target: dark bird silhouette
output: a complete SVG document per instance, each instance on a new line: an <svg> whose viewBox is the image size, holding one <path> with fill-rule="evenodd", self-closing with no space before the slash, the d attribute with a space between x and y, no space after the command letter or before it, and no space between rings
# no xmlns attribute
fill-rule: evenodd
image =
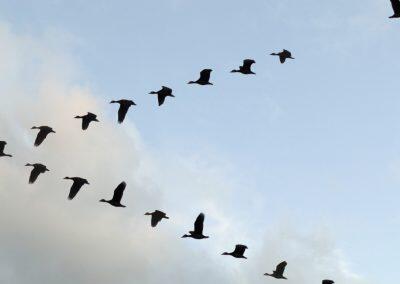
<svg viewBox="0 0 400 284"><path fill-rule="evenodd" d="M175 97L172 93L172 89L168 87L164 86L162 86L162 89L156 92L157 91L152 91L148 94L157 94L158 96L158 105L160 106L164 103L165 99L167 96L171 97Z"/></svg>
<svg viewBox="0 0 400 284"><path fill-rule="evenodd" d="M39 163L31 164L29 163L24 166L32 166L33 168L31 171L29 179L29 184L33 184L37 179L39 175L46 172L47 171L49 171L45 165Z"/></svg>
<svg viewBox="0 0 400 284"><path fill-rule="evenodd" d="M39 131L35 140L34 145L35 146L39 146L44 141L48 134L52 133L56 133L51 127L47 126L40 126L38 127L34 126L30 129L39 129Z"/></svg>
<svg viewBox="0 0 400 284"><path fill-rule="evenodd" d="M277 265L277 266L275 270L272 274L265 273L264 275L273 277L279 279L287 279L283 274L287 265L287 263L288 262L284 261Z"/></svg>
<svg viewBox="0 0 400 284"><path fill-rule="evenodd" d="M136 103L131 100L122 99L120 100L116 100L118 101L113 100L109 103L112 103L110 104L117 103L121 106L119 106L118 115L118 123L122 123L123 122L128 111L131 106L134 105L136 106Z"/></svg>
<svg viewBox="0 0 400 284"><path fill-rule="evenodd" d="M165 215L167 214L163 212L158 210L153 211L155 212L150 213L148 212L144 214L146 215L150 215L151 217L151 225L152 227L156 227L159 222L163 219L168 219L170 218Z"/></svg>
<svg viewBox="0 0 400 284"><path fill-rule="evenodd" d="M200 213L196 220L194 224L194 229L193 231L189 231L189 235L187 234L183 235L182 238L186 238L188 237L196 239L200 239L209 238L209 236L204 236L203 233L203 227L205 216L203 213Z"/></svg>
<svg viewBox="0 0 400 284"><path fill-rule="evenodd" d="M257 63L252 59L246 59L244 60L243 61L243 65L238 67L240 68L235 70L235 69L231 71L231 73L235 73L238 72L244 74L256 74L251 69L252 64Z"/></svg>
<svg viewBox="0 0 400 284"><path fill-rule="evenodd" d="M7 142L5 141L0 141L0 157L11 157L13 156L9 154L5 154L4 152L4 149L7 144Z"/></svg>
<svg viewBox="0 0 400 284"><path fill-rule="evenodd" d="M114 191L113 198L110 200L101 199L100 202L106 202L115 207L125 207L127 206L123 205L120 203L123 195L123 193L126 187L126 183L125 182L121 182Z"/></svg>
<svg viewBox="0 0 400 284"><path fill-rule="evenodd" d="M332 280L322 280L322 284L333 284L336 283Z"/></svg>
<svg viewBox="0 0 400 284"><path fill-rule="evenodd" d="M222 255L230 255L236 258L243 258L247 259L248 258L244 256L244 253L247 248L247 246L239 244L237 244L234 251L230 253L226 252L222 253Z"/></svg>
<svg viewBox="0 0 400 284"><path fill-rule="evenodd" d="M400 1L398 0L391 0L391 2L394 13L393 15L388 18L399 18L400 16Z"/></svg>
<svg viewBox="0 0 400 284"><path fill-rule="evenodd" d="M278 56L279 56L280 62L283 64L286 60L287 59L296 59L294 58L293 58L291 52L285 49L282 50L284 51L277 53L271 53L271 55Z"/></svg>
<svg viewBox="0 0 400 284"><path fill-rule="evenodd" d="M76 119L82 119L82 130L84 130L88 129L90 123L94 121L95 122L99 122L98 118L97 120L97 115L90 112L89 111L86 115L80 116L75 116Z"/></svg>
<svg viewBox="0 0 400 284"><path fill-rule="evenodd" d="M73 182L72 187L71 185L70 191L68 197L69 200L72 200L76 195L78 193L82 186L86 184L89 185L89 183L86 179L78 177L65 177L64 179L68 180L72 180Z"/></svg>
<svg viewBox="0 0 400 284"><path fill-rule="evenodd" d="M205 69L200 72L200 78L198 80L194 81L189 81L188 84L192 84L207 85L212 85L214 84L209 82L212 69Z"/></svg>

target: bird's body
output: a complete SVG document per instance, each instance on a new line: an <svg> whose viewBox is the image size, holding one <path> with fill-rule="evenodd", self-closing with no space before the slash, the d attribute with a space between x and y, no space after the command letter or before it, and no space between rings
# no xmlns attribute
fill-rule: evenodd
<svg viewBox="0 0 400 284"><path fill-rule="evenodd" d="M287 263L288 262L284 261L277 265L277 266L275 270L272 274L265 273L264 275L273 277L277 279L287 279L283 274L287 265Z"/></svg>
<svg viewBox="0 0 400 284"><path fill-rule="evenodd" d="M400 0L391 0L391 2L394 13L393 15L388 18L400 18Z"/></svg>
<svg viewBox="0 0 400 284"><path fill-rule="evenodd" d="M158 97L158 105L161 106L164 102L166 97L175 97L172 93L172 89L168 87L164 86L162 86L162 89L158 91L152 91L148 94L156 94Z"/></svg>
<svg viewBox="0 0 400 284"><path fill-rule="evenodd" d="M39 131L35 140L34 145L35 146L37 147L38 146L44 141L48 134L52 133L56 133L55 132L51 127L47 126L40 126L38 127L34 126L30 129L39 129Z"/></svg>
<svg viewBox="0 0 400 284"><path fill-rule="evenodd" d="M238 244L236 246L234 251L230 253L226 252L225 252L221 255L230 255L236 258L243 258L247 259L248 258L244 256L244 253L245 251L248 247L244 245Z"/></svg>
<svg viewBox="0 0 400 284"><path fill-rule="evenodd" d="M200 78L198 80L194 81L189 81L188 84L192 84L207 85L213 85L213 83L209 82L212 69L203 69L200 73Z"/></svg>
<svg viewBox="0 0 400 284"><path fill-rule="evenodd" d="M275 56L279 56L280 61L282 64L285 63L286 59L296 59L294 58L293 58L291 52L285 49L282 50L284 51L277 53L271 53L271 55Z"/></svg>
<svg viewBox="0 0 400 284"><path fill-rule="evenodd" d="M170 218L165 215L167 214L163 212L158 210L153 211L155 212L150 213L148 212L144 214L146 215L150 215L151 217L151 225L152 227L156 227L159 222L163 219L168 219Z"/></svg>
<svg viewBox="0 0 400 284"><path fill-rule="evenodd" d="M322 284L333 284L336 283L332 280L329 280L325 279L327 280L322 280Z"/></svg>
<svg viewBox="0 0 400 284"><path fill-rule="evenodd" d="M12 155L8 154L6 154L4 153L4 149L7 144L7 142L5 141L0 141L0 157L12 157Z"/></svg>
<svg viewBox="0 0 400 284"><path fill-rule="evenodd" d="M194 229L193 231L189 231L189 234L186 234L181 237L183 238L187 238L200 239L209 238L209 236L204 236L203 233L203 228L205 216L203 213L200 213L196 220L194 224Z"/></svg>
<svg viewBox="0 0 400 284"><path fill-rule="evenodd" d="M37 179L39 175L46 172L47 171L49 171L45 165L39 163L31 164L29 163L24 166L32 166L33 168L31 171L29 179L29 184L33 184Z"/></svg>
<svg viewBox="0 0 400 284"><path fill-rule="evenodd" d="M255 74L251 69L252 64L253 64L256 62L252 59L247 59L243 60L243 65L238 67L240 68L239 69L235 69L230 72L232 73L236 73L236 72L244 74Z"/></svg>
<svg viewBox="0 0 400 284"><path fill-rule="evenodd" d="M121 204L121 200L123 195L123 193L126 187L126 183L125 182L121 182L114 191L113 198L110 200L101 199L100 202L105 202L115 207L126 207L126 206Z"/></svg>
<svg viewBox="0 0 400 284"><path fill-rule="evenodd" d="M113 100L109 103L117 103L121 106L119 106L118 115L118 123L122 123L124 120L129 109L132 105L136 105L136 103L131 100L122 99L115 101Z"/></svg>
<svg viewBox="0 0 400 284"><path fill-rule="evenodd" d="M84 130L88 129L90 123L94 121L95 122L99 122L97 118L97 115L93 113L89 112L85 115L81 116L75 116L76 119L82 119L82 130Z"/></svg>
<svg viewBox="0 0 400 284"><path fill-rule="evenodd" d="M73 182L73 183L70 189L70 191L68 197L69 200L72 200L76 195L79 191L83 185L88 184L89 186L89 182L86 179L78 177L66 177L63 179L72 180Z"/></svg>

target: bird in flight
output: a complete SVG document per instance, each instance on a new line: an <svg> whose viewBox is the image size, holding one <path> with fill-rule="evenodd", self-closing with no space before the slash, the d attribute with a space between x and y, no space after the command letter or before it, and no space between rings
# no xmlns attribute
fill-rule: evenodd
<svg viewBox="0 0 400 284"><path fill-rule="evenodd" d="M336 283L332 280L324 280L323 279L322 284L333 284Z"/></svg>
<svg viewBox="0 0 400 284"><path fill-rule="evenodd" d="M193 231L189 231L189 234L186 234L182 236L182 238L186 238L191 237L189 238L200 239L209 238L209 236L204 236L203 233L203 227L205 216L203 213L200 213L196 219L194 225L194 229Z"/></svg>
<svg viewBox="0 0 400 284"><path fill-rule="evenodd" d="M391 2L394 13L393 15L388 18L399 18L400 16L400 0L391 0Z"/></svg>
<svg viewBox="0 0 400 284"><path fill-rule="evenodd" d="M7 142L5 141L0 141L0 157L11 157L13 156L9 154L5 154L4 152L4 149L7 144Z"/></svg>
<svg viewBox="0 0 400 284"><path fill-rule="evenodd" d="M152 91L148 94L157 94L158 98L158 105L160 106L164 103L165 99L167 96L171 97L175 97L172 93L172 89L168 87L164 86L162 86L162 89L158 91Z"/></svg>
<svg viewBox="0 0 400 284"><path fill-rule="evenodd" d="M39 131L35 140L34 145L35 146L37 147L38 146L44 141L48 134L52 133L56 133L51 127L47 126L40 126L38 127L34 126L30 129L39 129Z"/></svg>
<svg viewBox="0 0 400 284"><path fill-rule="evenodd" d="M286 60L287 59L296 59L294 58L293 58L291 52L285 49L282 50L284 51L277 53L271 53L271 55L275 56L279 56L280 62L283 64Z"/></svg>
<svg viewBox="0 0 400 284"><path fill-rule="evenodd" d="M207 85L213 85L213 83L209 82L212 69L205 69L200 72L200 78L198 80L194 81L189 81L188 84L192 84Z"/></svg>
<svg viewBox="0 0 400 284"><path fill-rule="evenodd" d="M94 121L95 122L99 122L98 118L97 120L97 115L93 113L89 112L85 115L81 116L75 116L76 119L82 119L82 130L84 130L88 129L90 123Z"/></svg>
<svg viewBox="0 0 400 284"><path fill-rule="evenodd" d="M121 123L123 122L128 111L131 106L134 105L136 106L136 103L131 100L122 99L117 101L113 100L110 103L110 104L117 103L121 106L119 106L118 115L118 123L122 124Z"/></svg>
<svg viewBox="0 0 400 284"><path fill-rule="evenodd" d="M244 60L243 61L243 65L238 67L240 68L239 69L235 69L230 72L232 73L236 73L238 72L244 74L256 74L251 69L252 64L257 63L252 59L246 59Z"/></svg>
<svg viewBox="0 0 400 284"><path fill-rule="evenodd" d="M237 244L234 251L230 253L226 252L222 253L222 255L230 255L236 258L243 258L248 259L244 255L245 250L248 248L247 246L239 244Z"/></svg>
<svg viewBox="0 0 400 284"><path fill-rule="evenodd" d="M127 206L123 205L120 203L125 189L126 188L126 184L125 182L121 182L114 191L114 193L112 199L110 200L101 199L100 202L105 202L115 207L125 207Z"/></svg>
<svg viewBox="0 0 400 284"><path fill-rule="evenodd" d="M163 212L158 210L153 211L155 212L150 213L148 212L144 214L147 215L151 216L151 225L152 227L156 227L159 222L163 219L168 219L170 218L165 215L167 214Z"/></svg>
<svg viewBox="0 0 400 284"><path fill-rule="evenodd" d="M70 191L68 197L69 200L72 200L76 195L78 193L82 186L86 184L89 185L89 183L86 179L78 177L65 177L64 179L68 180L72 180L73 182L72 187L71 185Z"/></svg>
<svg viewBox="0 0 400 284"><path fill-rule="evenodd" d="M31 171L29 179L29 184L33 184L37 179L39 175L46 172L47 171L49 171L45 165L39 163L31 164L29 163L24 166L30 166L34 168Z"/></svg>
<svg viewBox="0 0 400 284"><path fill-rule="evenodd" d="M265 273L264 275L273 277L277 279L287 279L283 274L287 265L287 263L288 262L284 261L277 265L277 266L275 270L272 274Z"/></svg>

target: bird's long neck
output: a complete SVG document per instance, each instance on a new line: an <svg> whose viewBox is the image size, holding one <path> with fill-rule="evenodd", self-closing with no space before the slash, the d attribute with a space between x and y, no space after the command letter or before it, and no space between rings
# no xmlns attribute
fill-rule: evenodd
<svg viewBox="0 0 400 284"><path fill-rule="evenodd" d="M235 69L231 71L231 73L235 73L240 71Z"/></svg>
<svg viewBox="0 0 400 284"><path fill-rule="evenodd" d="M188 84L195 84L197 82L193 81L189 81Z"/></svg>

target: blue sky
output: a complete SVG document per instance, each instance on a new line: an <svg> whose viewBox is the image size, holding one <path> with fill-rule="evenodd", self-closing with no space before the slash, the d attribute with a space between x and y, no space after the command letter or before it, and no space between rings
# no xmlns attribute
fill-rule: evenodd
<svg viewBox="0 0 400 284"><path fill-rule="evenodd" d="M7 24L14 34L48 39L50 45L71 55L79 66L80 72L74 75L74 81L90 88L108 111L100 116L114 119L116 109L106 105L110 99L131 98L139 105L128 114L153 156L162 157L166 167L178 168L181 156L201 160L204 168L222 167L227 180L235 185L229 210L246 219L248 235L268 232L283 220L305 231L322 226L333 236L337 245L344 253L353 271L373 283L387 283L395 277L400 223L398 204L400 177L398 74L400 70L395 58L400 46L398 35L399 21L387 19L392 13L389 1L288 1L182 1L0 1L0 21ZM156 98L147 94L163 85L171 87L176 97L167 99L164 106L156 107ZM255 77L228 73L246 58L255 59ZM187 85L187 81L197 79L200 69L213 68L211 80L216 85L204 87ZM268 53L290 49L296 59L282 65ZM171 193L170 200L176 198L181 193Z"/></svg>

